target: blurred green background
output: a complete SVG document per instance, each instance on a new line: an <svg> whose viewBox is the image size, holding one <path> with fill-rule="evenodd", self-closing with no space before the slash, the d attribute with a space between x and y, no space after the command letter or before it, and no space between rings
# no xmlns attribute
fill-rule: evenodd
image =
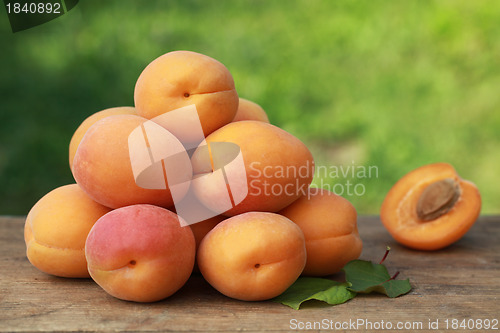
<svg viewBox="0 0 500 333"><path fill-rule="evenodd" d="M203 1L120 1L83 1L67 14L44 25L12 34L3 5L0 14L1 72L0 127L0 214L26 214L34 203L51 189L73 181L68 164L67 149L73 132L88 115L108 107L132 105L135 81L145 66L161 54L178 49L192 50L212 56L226 65L232 73L240 96L256 101L267 111L272 122L297 136L311 148L318 165L356 168L375 167L377 172L368 177L317 177L314 183L326 185L340 184L344 196L353 202L360 214L376 214L387 191L405 173L424 164L441 161L452 163L462 177L476 182L483 196L483 214L500 214L500 109L500 1L461 0L435 1ZM347 181L357 186L358 194L348 195Z"/></svg>

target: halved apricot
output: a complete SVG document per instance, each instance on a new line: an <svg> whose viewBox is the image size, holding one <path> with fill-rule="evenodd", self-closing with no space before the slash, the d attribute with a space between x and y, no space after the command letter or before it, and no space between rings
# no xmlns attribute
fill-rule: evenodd
<svg viewBox="0 0 500 333"><path fill-rule="evenodd" d="M448 246L457 241L468 231L478 218L481 207L481 198L477 187L471 182L460 178L453 167L446 163L436 163L423 166L412 171L400 179L389 191L381 207L381 219L385 227L396 241L408 247L420 250L436 250Z"/></svg>

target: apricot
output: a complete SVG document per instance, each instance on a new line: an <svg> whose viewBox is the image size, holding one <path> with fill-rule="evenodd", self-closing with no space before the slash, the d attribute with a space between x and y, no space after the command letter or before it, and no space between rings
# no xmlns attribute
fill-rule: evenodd
<svg viewBox="0 0 500 333"><path fill-rule="evenodd" d="M196 247L196 251L198 251L199 245L208 232L212 230L215 226L226 218L226 217L219 215L200 222L195 223L190 225L190 226L195 238ZM196 260L193 271L199 273L199 269L197 265Z"/></svg>
<svg viewBox="0 0 500 333"><path fill-rule="evenodd" d="M71 184L56 188L44 196L33 206L28 215L25 223L24 236L27 249L27 256L30 262L37 268L46 273L62 277L77 278L83 278L90 277L87 268L84 250L86 237L94 224L99 218L111 210L99 204L92 200L81 190L77 184Z"/></svg>
<svg viewBox="0 0 500 333"><path fill-rule="evenodd" d="M214 132L206 138L207 146L200 145L192 156L193 170L195 175L192 185L192 190L203 204L213 211L228 216L232 216L246 212L257 211L277 212L290 204L306 192L314 173L314 161L311 153L305 145L297 138L291 134L273 125L258 121L240 121L231 123ZM242 160L241 164L231 161L237 154L241 154ZM231 144L236 148L226 149L221 144ZM227 204L229 194L231 201L230 205ZM219 174L222 170L224 174L224 178ZM220 183L226 179L227 183Z"/></svg>
<svg viewBox="0 0 500 333"><path fill-rule="evenodd" d="M87 118L82 122L74 133L71 139L69 147L69 159L70 169L72 167L74 156L79 145L84 135L91 126L98 121L106 117L113 115L129 114L132 115L136 114L135 107L115 107L102 110L93 114Z"/></svg>
<svg viewBox="0 0 500 333"><path fill-rule="evenodd" d="M129 205L145 203L166 207L173 205L173 200L168 182L163 173L162 169L158 170L161 176L160 182L163 188L145 188L137 185L132 168L129 146L129 137L133 130L141 129L147 119L134 115L116 115L107 117L98 121L87 131L78 148L74 158L72 172L76 181L87 194L96 201L108 207L117 208ZM189 168L178 168L180 173L185 173L184 178L191 179L190 159L186 157ZM147 156L149 160L148 152L144 151ZM165 166L158 162L160 167ZM189 184L187 184L185 190L186 192ZM181 143L176 143L182 147Z"/></svg>
<svg viewBox="0 0 500 333"><path fill-rule="evenodd" d="M255 301L270 299L284 292L300 275L306 262L306 252L304 236L299 227L287 218L278 214L262 212L249 212L222 221L209 232L203 239L199 247L197 260L200 271L209 284L226 296L240 300Z"/></svg>
<svg viewBox="0 0 500 333"><path fill-rule="evenodd" d="M253 120L260 121L268 123L270 122L267 114L261 106L256 103L249 100L243 98L239 98L239 103L237 111L235 116L233 122L245 120Z"/></svg>
<svg viewBox="0 0 500 333"><path fill-rule="evenodd" d="M227 217L222 216L218 215L200 222L195 223L190 225L190 227L194 235L196 244L196 249L198 249L201 242L208 232L212 230L216 225L226 219Z"/></svg>
<svg viewBox="0 0 500 333"><path fill-rule="evenodd" d="M348 200L325 189L309 188L308 193L298 199L279 213L296 223L304 233L307 253L307 261L302 275L317 276L330 275L339 272L346 263L359 257L362 250L362 241L357 230L357 213L355 208Z"/></svg>
<svg viewBox="0 0 500 333"><path fill-rule="evenodd" d="M481 207L481 198L478 189L472 182L462 179L451 165L446 163L436 163L420 167L403 176L390 190L386 196L381 208L381 219L385 227L396 241L408 247L420 250L435 250L443 248L459 240L472 226L478 218Z"/></svg>
<svg viewBox="0 0 500 333"><path fill-rule="evenodd" d="M124 207L114 210L100 218L91 230L86 240L85 253L91 278L109 294L119 299L140 302L154 302L170 296L182 287L188 279L192 271L195 258L195 240L190 227L181 227L179 217L174 213L168 210L157 206L141 204Z"/></svg>
<svg viewBox="0 0 500 333"><path fill-rule="evenodd" d="M165 113L186 106L195 104L203 131L205 136L232 121L236 113L239 101L232 75L222 63L206 55L188 51L173 51L165 54L152 61L141 73L136 83L134 94L135 105L139 115L148 119L152 119ZM185 130L182 138L178 138L183 142L197 140L189 135L196 134L191 131Z"/></svg>

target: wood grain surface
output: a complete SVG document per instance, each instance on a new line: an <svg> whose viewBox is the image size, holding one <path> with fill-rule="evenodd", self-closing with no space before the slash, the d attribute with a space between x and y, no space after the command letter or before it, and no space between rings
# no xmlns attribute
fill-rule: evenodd
<svg viewBox="0 0 500 333"><path fill-rule="evenodd" d="M411 250L395 244L376 216L361 216L359 220L359 230L365 245L360 259L379 261L388 245L393 248L385 263L391 274L400 270L399 279L410 278L413 289L408 295L393 299L380 295L360 295L343 305L327 306L319 302L307 303L298 311L274 302L242 302L225 297L212 288L198 275L193 275L185 286L173 296L161 302L144 304L121 301L108 295L90 279L70 279L54 277L38 271L26 258L23 236L24 217L0 217L0 332L78 331L127 332L145 331L218 332L285 332L311 327L313 331L372 331L392 325L392 331L430 331L429 324L437 322L439 331L450 329L453 323L468 323L470 328L454 330L476 332L485 330L473 329L471 320L478 323L486 319L499 321L500 314L500 216L481 217L465 237L453 245L441 251L425 252ZM398 325L406 325L407 329L398 329Z"/></svg>

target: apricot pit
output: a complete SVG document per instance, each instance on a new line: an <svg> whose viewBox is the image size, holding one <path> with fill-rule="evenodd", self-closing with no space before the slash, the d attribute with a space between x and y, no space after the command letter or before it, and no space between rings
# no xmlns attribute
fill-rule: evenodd
<svg viewBox="0 0 500 333"><path fill-rule="evenodd" d="M460 196L460 189L457 183L452 178L447 178L431 184L422 193L417 204L417 214L420 219L424 221L431 221L447 213L455 204Z"/></svg>

